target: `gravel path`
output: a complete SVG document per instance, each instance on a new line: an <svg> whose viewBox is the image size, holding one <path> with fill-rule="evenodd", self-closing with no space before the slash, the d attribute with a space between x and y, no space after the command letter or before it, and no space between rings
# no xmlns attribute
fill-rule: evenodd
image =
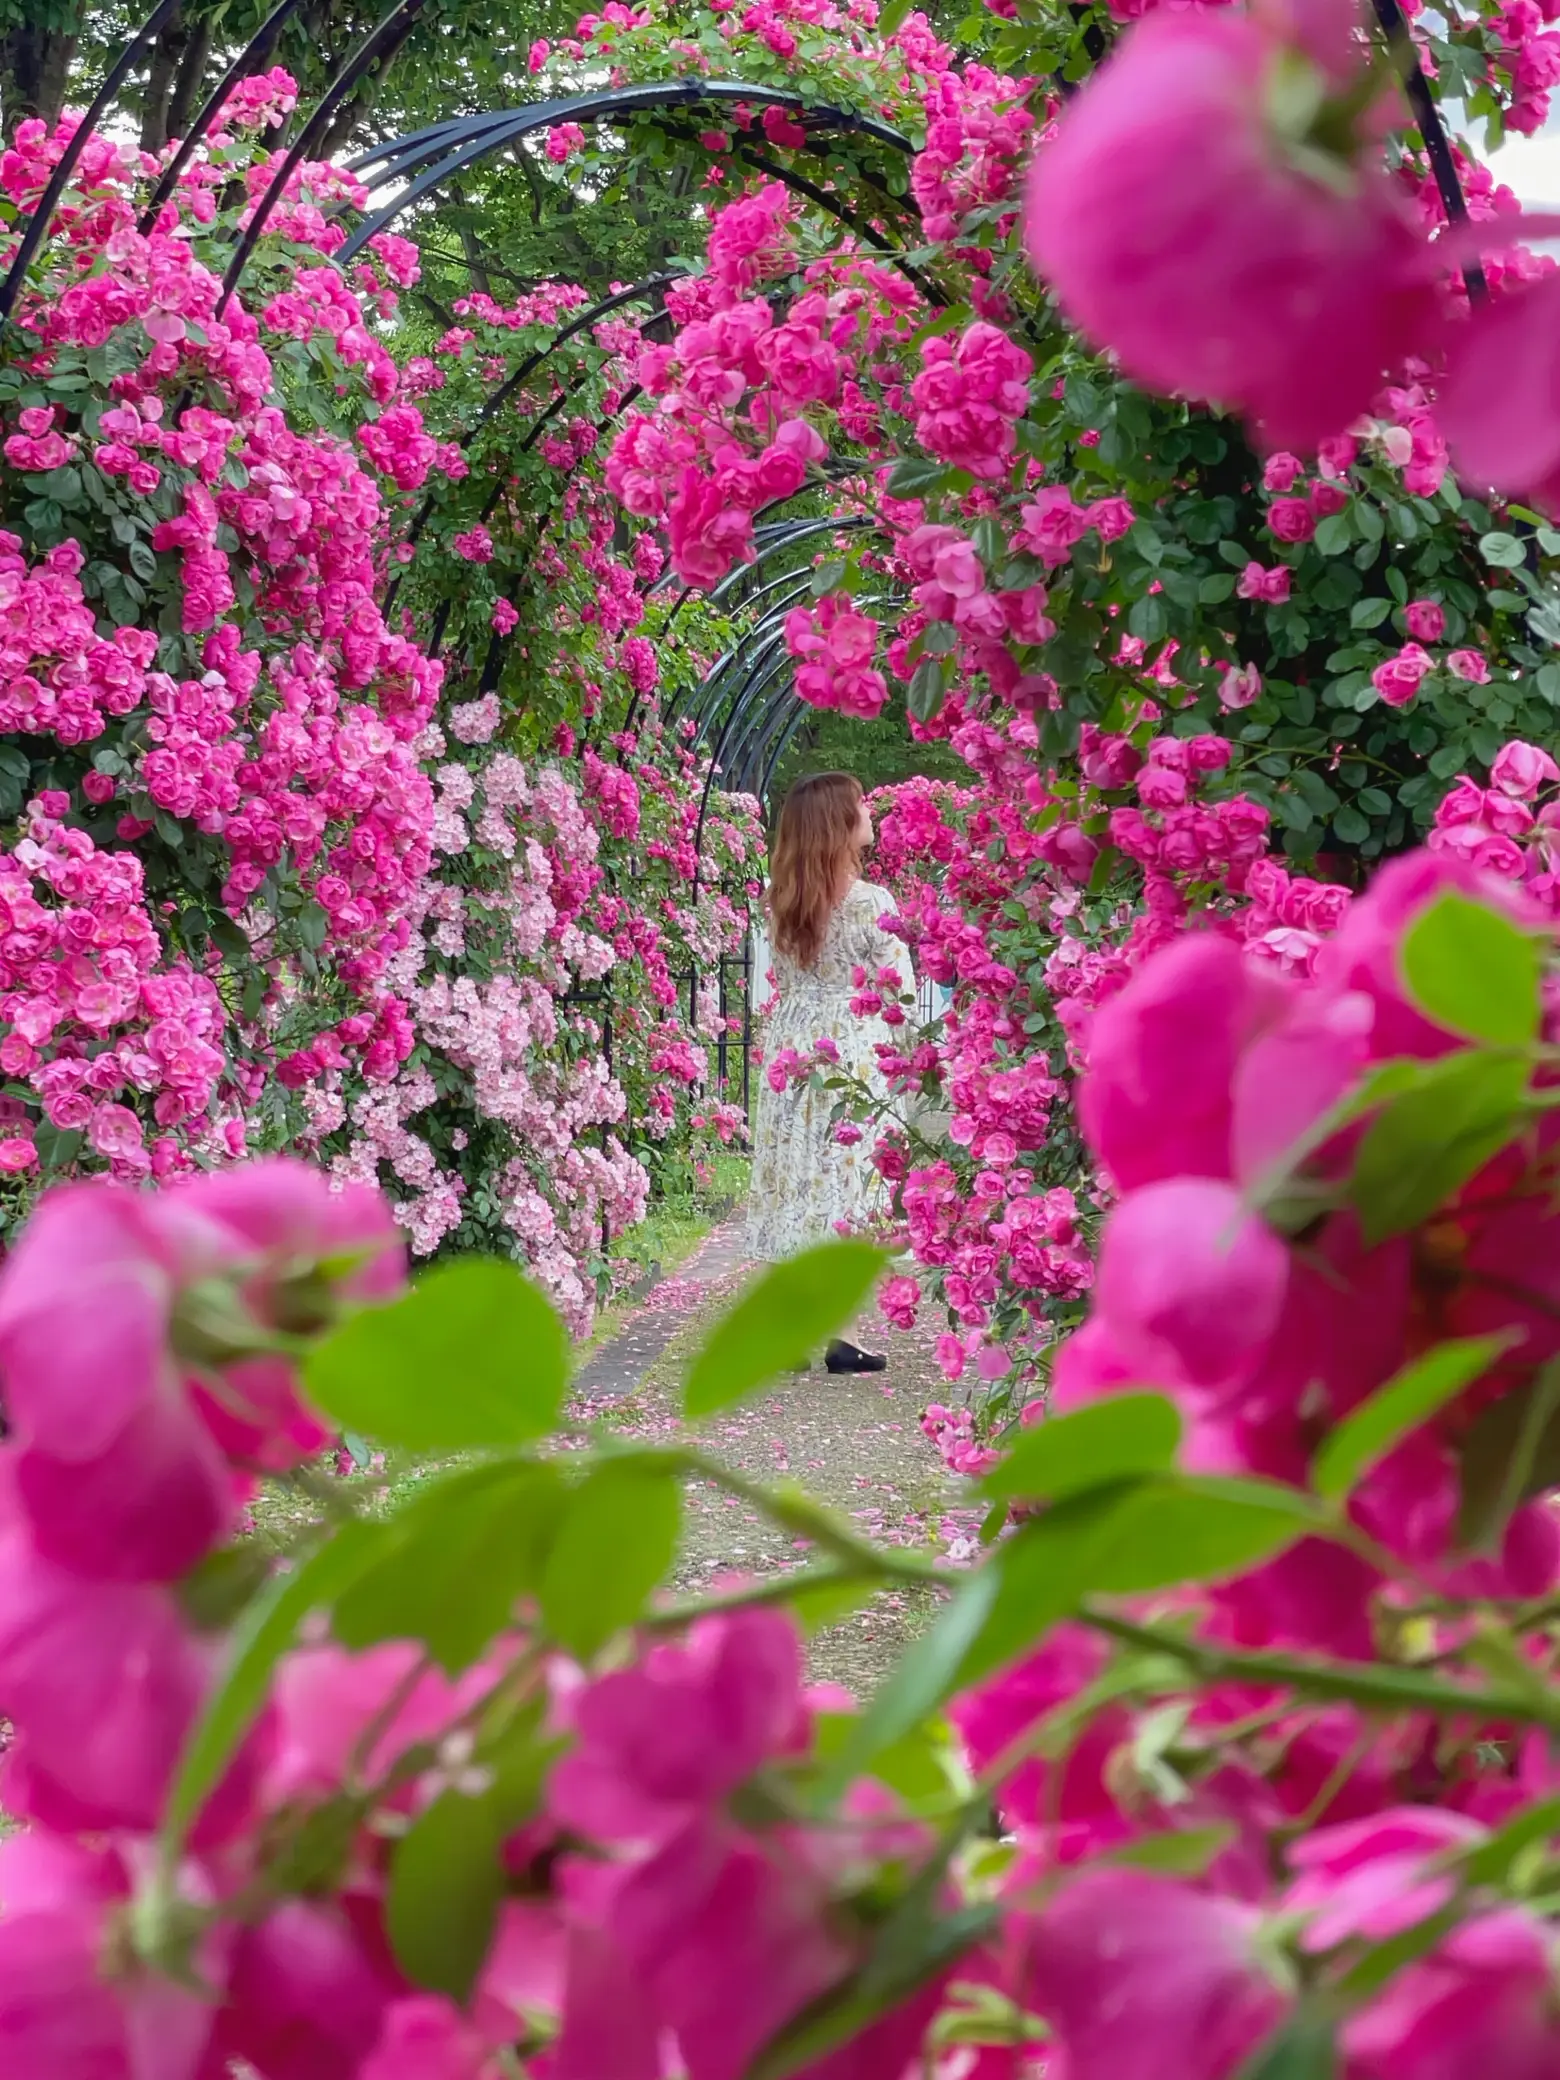
<svg viewBox="0 0 1560 2080"><path fill-rule="evenodd" d="M794 1479L877 1540L940 1553L974 1537L980 1519L964 1486L949 1479L917 1425L923 1406L947 1393L932 1356L931 1334L890 1330L874 1313L859 1329L860 1342L888 1353L890 1369L881 1375L831 1376L818 1364L758 1399L701 1425L700 1440L711 1453L755 1480ZM682 1370L710 1324L730 1303L751 1269L742 1256L740 1220L717 1228L677 1275L655 1286L618 1336L593 1355L577 1380L574 1412L649 1440L681 1435L678 1396ZM807 1544L774 1527L744 1503L703 1482L690 1484L676 1586L687 1594L726 1580L803 1566L808 1560ZM856 1613L814 1635L811 1660L814 1679L839 1683L862 1697L873 1688L906 1640L931 1619L933 1597L897 1589L882 1592Z"/></svg>

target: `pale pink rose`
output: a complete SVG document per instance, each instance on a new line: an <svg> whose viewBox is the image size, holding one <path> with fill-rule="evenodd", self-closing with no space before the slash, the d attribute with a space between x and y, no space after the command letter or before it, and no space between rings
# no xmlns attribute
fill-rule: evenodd
<svg viewBox="0 0 1560 2080"><path fill-rule="evenodd" d="M1371 673L1371 681L1383 702L1392 707L1405 707L1416 695L1425 676L1434 669L1434 661L1418 643L1409 642L1393 657L1386 660Z"/></svg>
<svg viewBox="0 0 1560 2080"><path fill-rule="evenodd" d="M1482 684L1489 683L1491 674L1487 659L1480 652L1467 648L1461 648L1451 652L1447 659L1448 668L1458 677L1468 683Z"/></svg>

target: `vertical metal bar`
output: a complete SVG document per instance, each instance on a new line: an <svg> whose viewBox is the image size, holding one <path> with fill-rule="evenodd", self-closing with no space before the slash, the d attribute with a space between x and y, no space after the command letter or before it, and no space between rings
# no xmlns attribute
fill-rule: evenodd
<svg viewBox="0 0 1560 2080"><path fill-rule="evenodd" d="M728 999L727 976L728 955L722 951L718 964L718 1018L719 1022L717 1040L717 1097L723 1101L728 1072Z"/></svg>
<svg viewBox="0 0 1560 2080"><path fill-rule="evenodd" d="M1451 147L1432 92L1419 61L1410 30L1398 0L1373 0L1374 11L1393 56L1402 69L1405 92L1414 116L1450 226L1466 221L1468 212ZM1461 269L1472 301L1478 301L1487 295L1487 283L1482 267L1474 260Z"/></svg>
<svg viewBox="0 0 1560 2080"><path fill-rule="evenodd" d="M752 1113L751 1098L751 1054L753 1042L752 1004L753 990L753 936L750 916L743 946L743 966L744 978L742 1028L743 1102L744 1117L751 1124Z"/></svg>

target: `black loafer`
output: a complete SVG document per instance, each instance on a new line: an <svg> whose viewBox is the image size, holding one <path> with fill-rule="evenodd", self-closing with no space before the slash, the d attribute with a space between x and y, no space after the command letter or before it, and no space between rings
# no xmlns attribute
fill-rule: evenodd
<svg viewBox="0 0 1560 2080"><path fill-rule="evenodd" d="M878 1373L887 1370L887 1356L866 1352L847 1342L837 1340L830 1344L825 1357L825 1369L832 1374Z"/></svg>

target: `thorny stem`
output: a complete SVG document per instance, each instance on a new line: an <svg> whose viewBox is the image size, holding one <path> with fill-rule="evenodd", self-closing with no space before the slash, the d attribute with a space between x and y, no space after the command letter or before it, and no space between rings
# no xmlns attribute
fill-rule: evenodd
<svg viewBox="0 0 1560 2080"><path fill-rule="evenodd" d="M1511 1720L1560 1732L1560 1695L1518 1693L1505 1688L1461 1689L1412 1669L1388 1666L1350 1665L1276 1653L1231 1651L1156 1625L1143 1624L1086 1602L1079 1612L1081 1621L1107 1637L1176 1658L1201 1679L1287 1686L1309 1696L1396 1710L1412 1707L1447 1716Z"/></svg>

